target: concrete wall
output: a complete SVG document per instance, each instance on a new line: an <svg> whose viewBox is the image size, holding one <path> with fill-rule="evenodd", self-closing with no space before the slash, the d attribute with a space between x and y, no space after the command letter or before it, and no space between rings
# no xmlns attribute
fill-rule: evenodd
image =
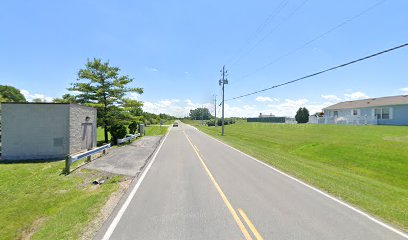
<svg viewBox="0 0 408 240"><path fill-rule="evenodd" d="M69 104L2 104L2 159L7 160L49 159L64 158L69 152Z"/></svg>
<svg viewBox="0 0 408 240"><path fill-rule="evenodd" d="M75 104L70 104L69 122L70 142L70 153L74 153L86 150L86 146L84 146L84 142L86 137L87 131L91 130L90 137L92 140L91 146L96 148L97 140L97 122L96 124L97 116L97 111L95 108L87 107ZM89 117L88 122L85 118Z"/></svg>

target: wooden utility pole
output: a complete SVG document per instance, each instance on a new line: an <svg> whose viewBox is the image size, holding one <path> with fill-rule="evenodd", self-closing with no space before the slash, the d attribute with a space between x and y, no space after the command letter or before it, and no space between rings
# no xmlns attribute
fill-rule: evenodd
<svg viewBox="0 0 408 240"><path fill-rule="evenodd" d="M222 86L222 136L224 136L224 94L224 85L229 83L226 77L227 75L227 70L225 70L225 64L222 69L223 70L220 70L222 77L223 78L219 80L219 85Z"/></svg>
<svg viewBox="0 0 408 240"><path fill-rule="evenodd" d="M217 113L216 115L217 111L217 104L216 99L217 95L214 95L214 104L215 118L215 125L213 126L217 127Z"/></svg>

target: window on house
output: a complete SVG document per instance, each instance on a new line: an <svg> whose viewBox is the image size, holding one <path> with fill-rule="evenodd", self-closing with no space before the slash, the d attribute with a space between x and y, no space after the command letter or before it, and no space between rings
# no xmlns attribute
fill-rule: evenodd
<svg viewBox="0 0 408 240"><path fill-rule="evenodd" d="M375 115L376 119L390 119L390 108L378 108L373 111L375 111Z"/></svg>
<svg viewBox="0 0 408 240"><path fill-rule="evenodd" d="M338 117L338 111L334 111L333 114L334 117Z"/></svg>
<svg viewBox="0 0 408 240"><path fill-rule="evenodd" d="M381 119L381 111L382 113L381 109L375 109L375 118L377 119Z"/></svg>
<svg viewBox="0 0 408 240"><path fill-rule="evenodd" d="M358 112L358 110L357 109L353 109L353 116L355 116L359 115Z"/></svg>
<svg viewBox="0 0 408 240"><path fill-rule="evenodd" d="M390 112L389 108L382 108L382 119L390 119Z"/></svg>

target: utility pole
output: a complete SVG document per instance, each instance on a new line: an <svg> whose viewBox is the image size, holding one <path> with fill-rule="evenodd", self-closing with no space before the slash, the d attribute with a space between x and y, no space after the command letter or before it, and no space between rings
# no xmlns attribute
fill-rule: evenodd
<svg viewBox="0 0 408 240"><path fill-rule="evenodd" d="M201 120L201 125L204 125L203 120L204 112L204 108L202 104L201 113L202 113L201 115L201 119L202 121Z"/></svg>
<svg viewBox="0 0 408 240"><path fill-rule="evenodd" d="M217 127L217 113L216 115L217 109L217 104L216 99L217 95L214 94L214 104L215 118L215 125L213 126Z"/></svg>
<svg viewBox="0 0 408 240"><path fill-rule="evenodd" d="M227 84L228 84L228 80L226 78L227 71L225 69L225 64L222 69L223 70L220 70L222 77L223 78L219 80L219 85L221 86L222 84L222 136L224 136L224 85Z"/></svg>

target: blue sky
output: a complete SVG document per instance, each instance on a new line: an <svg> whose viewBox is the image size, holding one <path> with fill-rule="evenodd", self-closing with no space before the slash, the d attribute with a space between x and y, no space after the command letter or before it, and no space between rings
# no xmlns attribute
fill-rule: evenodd
<svg viewBox="0 0 408 240"><path fill-rule="evenodd" d="M219 70L225 64L229 72L229 83L226 87L226 99L305 75L407 42L408 4L407 0L321 1L316 0L266 1L129 1L75 0L69 1L3 1L0 10L0 84L12 85L22 90L28 98L41 97L47 99L61 96L76 78L77 71L83 67L88 58L101 58L122 69L122 73L134 77L133 86L143 87L145 91L141 96L130 96L145 102L145 111L164 112L180 116L187 114L189 109L204 105L214 109L210 104L213 94L221 95L218 85ZM408 93L408 48L406 48L307 80L237 100L226 102L226 116L255 116L260 112L278 115L293 116L298 107L305 106L313 111L342 100L387 96ZM260 71L255 70L271 62L269 66ZM311 44L303 45L312 39L316 39ZM335 29L317 39L321 35L333 28ZM301 47L297 52L285 55Z"/></svg>

